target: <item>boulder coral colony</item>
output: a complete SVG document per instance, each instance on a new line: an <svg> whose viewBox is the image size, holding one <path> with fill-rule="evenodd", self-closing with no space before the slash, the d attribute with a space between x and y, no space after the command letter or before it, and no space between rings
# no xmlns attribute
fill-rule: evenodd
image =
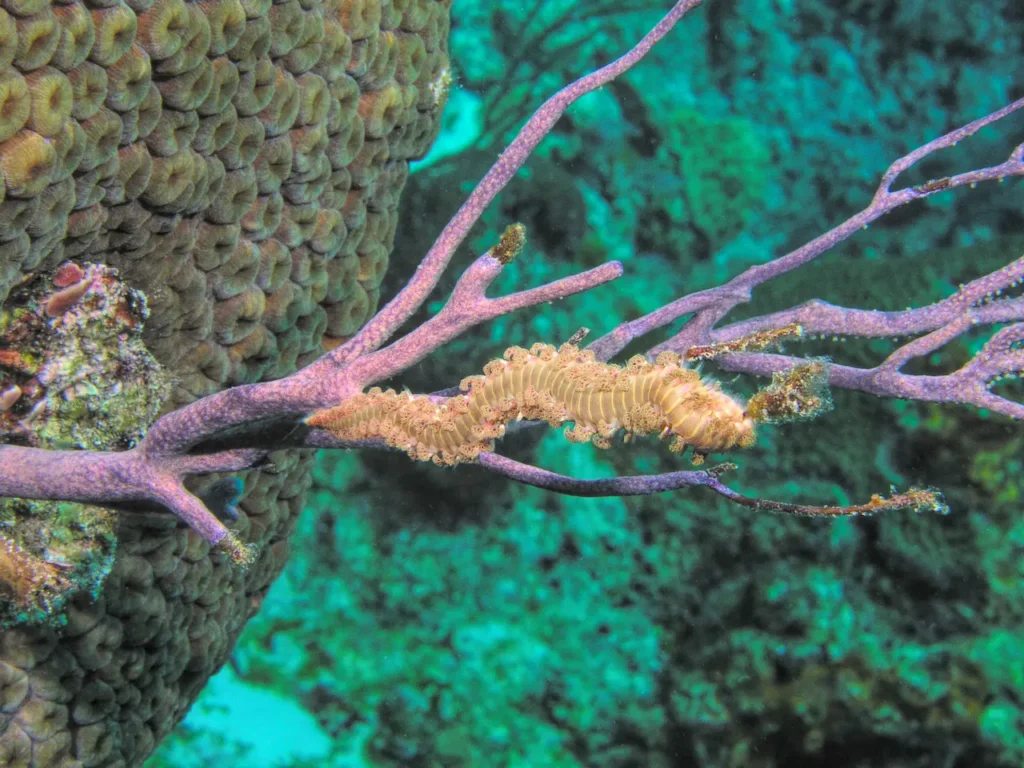
<svg viewBox="0 0 1024 768"><path fill-rule="evenodd" d="M391 246L409 159L422 155L436 133L446 91L449 0L215 0L199 3L165 0L14 1L0 8L0 300L0 344L44 288L38 281L66 260L106 265L146 297L144 339L171 386L155 381L148 366L136 366L133 379L155 389L166 411L227 386L284 376L352 334L375 309ZM281 455L274 475L253 473L246 481L239 523L248 539L262 543L258 560L244 572L209 554L208 544L162 515L141 513L117 530L117 556L112 568L103 556L75 566L109 573L97 601L88 587L67 605L65 626L21 625L0 631L0 764L7 766L137 766L175 725L227 653L286 559L288 534L308 483L308 461L296 455ZM21 421L45 393L25 386L33 373L0 363L0 387L5 393L0 440L69 448L77 439L24 441ZM76 504L31 511L53 528L102 539L111 532L104 509ZM82 408L93 372L80 369L49 396L51 404ZM69 543L29 541L50 572L73 556L74 535ZM45 577L20 589L33 610L55 602ZM88 447L123 448L140 435L107 423L105 442ZM113 358L129 357L131 338L113 330ZM89 280L86 301L106 302L105 284ZM146 408L107 402L108 411L121 407L144 426ZM98 336L94 325L77 342Z"/></svg>

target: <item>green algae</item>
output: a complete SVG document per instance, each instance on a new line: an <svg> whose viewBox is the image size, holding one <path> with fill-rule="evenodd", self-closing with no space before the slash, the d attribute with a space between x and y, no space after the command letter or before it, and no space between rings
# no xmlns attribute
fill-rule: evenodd
<svg viewBox="0 0 1024 768"><path fill-rule="evenodd" d="M21 393L0 415L0 441L49 449L123 450L136 444L156 416L169 391L169 379L142 342L142 326L149 313L144 295L122 284L113 268L67 263L51 275L34 275L13 291L0 313L0 350L7 350L7 365L0 364L0 392ZM117 512L108 508L72 502L0 499L0 626L39 621L59 621L63 607L72 596L85 591L96 596L112 566L117 544Z"/></svg>

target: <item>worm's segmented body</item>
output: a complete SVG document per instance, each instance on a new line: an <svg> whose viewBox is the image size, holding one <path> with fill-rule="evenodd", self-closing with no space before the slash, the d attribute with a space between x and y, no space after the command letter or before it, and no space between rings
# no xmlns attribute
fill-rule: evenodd
<svg viewBox="0 0 1024 768"><path fill-rule="evenodd" d="M636 356L625 367L596 362L592 354L567 344L559 348L538 344L528 350L514 346L506 351L504 360L494 360L484 368L484 375L467 378L461 385L469 392L439 404L428 397L375 389L308 417L307 424L327 430L340 440L380 439L418 459L450 464L473 460L480 452L493 449L493 439L503 436L506 424L515 419L541 419L556 427L571 421L576 425L565 432L569 439L608 447L612 436L622 430L627 436L650 434L674 438L670 447L677 452L690 445L698 455L749 446L754 441L754 423L740 402L721 390L717 382L703 381L696 371L681 366L677 355L663 354L652 364Z"/></svg>

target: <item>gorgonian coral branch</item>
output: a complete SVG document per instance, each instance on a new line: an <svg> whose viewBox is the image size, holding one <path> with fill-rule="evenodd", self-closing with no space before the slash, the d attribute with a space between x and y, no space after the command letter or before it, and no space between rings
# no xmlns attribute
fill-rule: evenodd
<svg viewBox="0 0 1024 768"><path fill-rule="evenodd" d="M1005 162L995 166L969 171L895 191L890 189L898 176L928 155L954 146L983 128L1008 116L1024 107L1024 98L935 139L892 163L883 175L869 206L798 249L760 265L752 267L720 286L684 296L640 318L623 324L591 344L589 348L602 360L610 359L620 352L632 341L688 315L694 315L679 333L651 352L656 353L663 350L684 351L690 348L711 343L714 325L736 306L750 301L754 288L816 259L884 215L901 206L946 191L987 181L1000 181L1009 177L1024 175L1024 144L1016 146ZM744 335L750 331L738 331L737 335Z"/></svg>
<svg viewBox="0 0 1024 768"><path fill-rule="evenodd" d="M447 225L427 253L407 285L352 339L330 355L331 361L340 364L361 356L380 347L413 315L433 290L455 252L470 230L497 195L514 176L570 105L583 96L607 84L634 66L668 33L683 16L700 4L701 0L680 0L637 45L617 60L570 84L551 97L539 107L500 156Z"/></svg>
<svg viewBox="0 0 1024 768"><path fill-rule="evenodd" d="M562 475L492 453L480 454L478 463L490 471L520 483L566 495L585 497L617 497L649 495L693 487L707 488L732 502L754 510L809 517L835 517L876 514L883 511L905 509L921 512L927 511L944 514L949 511L940 493L932 489L911 489L903 493L894 490L889 497L874 496L865 504L844 506L822 506L802 505L748 497L733 490L720 481L722 471L735 468L731 465L703 471L682 471L652 475L626 476L587 480Z"/></svg>
<svg viewBox="0 0 1024 768"><path fill-rule="evenodd" d="M708 350L721 349L720 365L729 371L767 376L792 367L800 359L784 355L732 354L729 347L735 340L795 325L804 333L870 338L921 335L901 345L873 369L836 365L829 366L829 385L883 396L926 401L971 404L1014 418L1024 418L1024 405L988 391L992 383L1024 370L1024 352L1016 348L1024 319L1024 299L998 297L1024 280L1024 256L997 270L960 287L952 296L928 307L892 312L847 309L816 301L791 309L710 331ZM905 374L901 369L911 361L928 355L977 326L1009 322L1016 323L994 334L970 362L954 373L935 376Z"/></svg>
<svg viewBox="0 0 1024 768"><path fill-rule="evenodd" d="M523 229L511 226L497 245L465 270L445 307L432 319L385 347L393 334L423 303L472 225L573 101L629 69L700 0L681 0L627 55L561 90L536 112L440 235L405 288L354 338L299 372L278 381L233 388L199 400L159 419L136 448L122 452L54 451L0 445L0 495L107 503L159 503L243 563L251 555L205 502L184 488L188 476L258 467L273 447L329 448L390 445L442 463L473 459L486 469L524 483L574 495L633 495L691 486L706 488L754 510L825 516L868 513L900 507L942 509L941 498L933 491L913 490L849 507L814 507L751 499L722 484L719 469L587 481L568 478L495 455L492 444L512 418L539 418L552 424L575 423L568 435L606 446L614 433L674 435L676 447L692 446L699 461L705 452L742 448L751 442L754 423L805 418L829 406L825 383L884 395L978 404L1015 416L1021 407L989 393L986 386L1000 376L1024 369L1022 298L990 299L1021 279L1021 260L970 284L948 299L930 307L888 314L815 303L716 329L728 312L750 299L754 288L814 259L888 211L939 192L1024 173L1024 144L1004 163L892 192L898 175L932 152L946 148L1024 106L1022 100L924 145L889 166L868 208L794 252L751 268L722 286L688 295L640 319L620 326L581 354L576 348L513 350L506 361L493 362L467 394L450 397L397 395L363 388L401 372L470 327L506 313L584 291L621 275L622 266L614 262L546 285L493 299L485 293L503 266L523 249ZM806 332L834 332L853 336L916 335L875 368L865 370L764 352L780 338ZM936 377L910 376L900 370L908 361L937 349L977 324L1015 322L994 334L975 357L956 373ZM724 367L773 377L772 384L744 404L678 364L690 352L695 357L717 359ZM691 314L679 335L622 368L605 364L633 339Z"/></svg>
<svg viewBox="0 0 1024 768"><path fill-rule="evenodd" d="M952 295L929 306L898 311L881 311L841 307L816 299L789 309L729 324L711 331L708 339L713 346L767 331L799 325L803 334L869 338L889 338L930 332L948 324L951 317L969 317L977 326L1024 320L1024 298L1001 298L1002 293L1024 278L1024 257L1012 262L1005 267L962 286Z"/></svg>
<svg viewBox="0 0 1024 768"><path fill-rule="evenodd" d="M504 264L522 247L513 244L515 230L465 272L451 300L439 316L377 356L366 354L378 349L424 301L468 231L501 188L512 177L572 102L631 68L700 0L680 0L636 46L615 62L567 86L542 106L502 155L442 233L406 287L354 339L299 372L281 380L232 388L198 400L158 419L137 447L125 452L43 452L20 446L0 445L0 496L103 502L154 502L164 505L213 543L223 543L240 560L245 554L223 524L182 484L187 475L244 468L260 462L268 449L223 449L201 455L189 455L194 447L218 434L275 418L302 415L356 395L367 384L401 370L471 326L508 312L577 293L621 275L621 265L611 264L548 285L492 300L483 294ZM301 438L288 444L303 445ZM314 445L317 435L308 435Z"/></svg>

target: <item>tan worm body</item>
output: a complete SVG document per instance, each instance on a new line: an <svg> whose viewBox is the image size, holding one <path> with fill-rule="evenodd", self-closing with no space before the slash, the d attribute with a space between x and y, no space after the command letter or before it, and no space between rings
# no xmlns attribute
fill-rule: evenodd
<svg viewBox="0 0 1024 768"><path fill-rule="evenodd" d="M306 420L309 425L325 429L340 440L380 439L418 459L450 464L473 460L480 452L493 449L493 440L503 435L506 424L515 419L541 419L556 427L574 421L576 426L565 433L574 442L591 441L600 447L609 447L611 437L622 429L628 437L644 434L675 435L670 448L677 452L690 445L697 455L748 446L754 441L754 425L741 403L722 391L716 382L705 382L697 372L680 366L678 356L665 354L652 364L637 356L624 367L595 362L592 355L573 346L534 345L530 350L514 347L505 352L505 359L490 362L482 375L463 380L463 389L470 391L439 404L428 397L373 389L335 407L314 413Z"/></svg>

